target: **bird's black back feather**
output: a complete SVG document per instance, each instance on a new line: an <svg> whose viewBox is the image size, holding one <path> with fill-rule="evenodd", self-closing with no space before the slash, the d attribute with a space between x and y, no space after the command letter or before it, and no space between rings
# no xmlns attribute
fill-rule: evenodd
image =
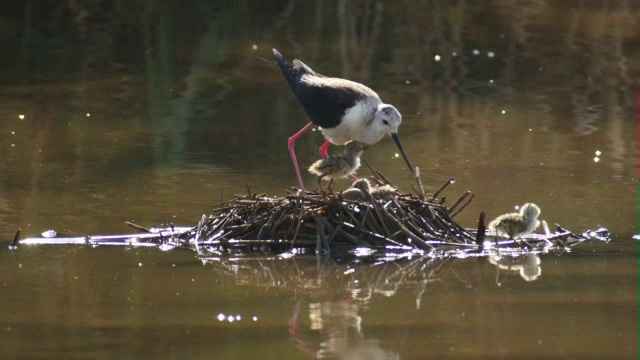
<svg viewBox="0 0 640 360"><path fill-rule="evenodd" d="M346 110L354 106L361 96L350 88L325 86L311 83L302 82L298 84L297 96L305 111L313 123L324 128L332 128L338 126L342 120Z"/></svg>
<svg viewBox="0 0 640 360"><path fill-rule="evenodd" d="M290 87L298 100L313 123L324 128L332 128L339 125L346 110L355 105L357 101L365 98L364 94L351 86L352 83L338 79L327 78L320 74L308 71L303 67L296 67L290 63L275 49L273 49L274 56ZM322 79L321 81L301 81L302 75L307 75Z"/></svg>

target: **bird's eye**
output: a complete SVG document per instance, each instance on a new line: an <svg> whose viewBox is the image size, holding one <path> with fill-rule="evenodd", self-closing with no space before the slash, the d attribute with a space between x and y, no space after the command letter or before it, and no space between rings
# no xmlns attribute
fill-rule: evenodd
<svg viewBox="0 0 640 360"><path fill-rule="evenodd" d="M383 124L387 125L388 127L389 124L387 120L383 120Z"/></svg>

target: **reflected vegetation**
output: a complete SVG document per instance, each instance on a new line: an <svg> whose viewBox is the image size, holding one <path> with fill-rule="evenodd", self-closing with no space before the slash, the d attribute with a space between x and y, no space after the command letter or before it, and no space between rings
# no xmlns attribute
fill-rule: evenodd
<svg viewBox="0 0 640 360"><path fill-rule="evenodd" d="M375 337L368 336L363 324L363 309L377 297L390 297L395 295L399 288L411 288L417 294L415 306L419 310L422 296L429 283L442 280L453 263L454 258L431 258L421 257L390 261L384 258L346 259L337 260L326 257L260 257L217 258L213 257L202 260L235 285L271 288L286 288L295 290L299 299L294 305L288 323L290 340L297 350L313 358L326 359L360 358L373 359L400 359L399 353L385 349Z"/></svg>
<svg viewBox="0 0 640 360"><path fill-rule="evenodd" d="M413 294L414 304L403 303L400 308L386 310L388 319L399 316L409 305L417 311L431 312L432 300L427 299L428 307L423 309L423 297L431 295L443 286L449 289L460 287L471 289L483 288L492 283L497 287L516 282L515 273L527 282L538 280L542 273L542 261L538 252L524 253L495 250L492 255L467 258L472 254L445 256L435 255L390 254L379 256L294 256L242 255L201 257L203 263L222 276L224 281L239 286L257 287L267 289L287 289L293 291L296 299L287 323L291 343L301 352L313 358L326 359L364 358L369 359L400 359L399 353L381 344L381 338L367 334L367 327L363 325L373 323L367 316L377 316L367 311L370 306L401 293L404 302ZM464 267L472 266L473 272Z"/></svg>

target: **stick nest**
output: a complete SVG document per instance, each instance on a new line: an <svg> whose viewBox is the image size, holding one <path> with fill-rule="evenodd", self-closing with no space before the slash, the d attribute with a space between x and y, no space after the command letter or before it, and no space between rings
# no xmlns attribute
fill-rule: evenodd
<svg viewBox="0 0 640 360"><path fill-rule="evenodd" d="M466 192L450 208L444 205L446 199L437 197L453 180L448 180L431 198L426 198L418 175L416 179L416 195L402 193L396 189L380 198L367 191L362 192L355 198L348 198L345 193L326 194L322 193L308 193L302 196L290 194L284 197L271 197L264 194L255 194L237 195L236 199L217 206L209 217L204 217L197 228L196 243L206 245L231 245L236 246L240 243L247 245L283 245L300 248L314 248L319 251L339 248L370 247L396 247L400 249L431 250L436 244L475 245L476 236L454 221L453 217L471 202L470 192ZM378 186L392 185L382 174L374 172L373 182Z"/></svg>

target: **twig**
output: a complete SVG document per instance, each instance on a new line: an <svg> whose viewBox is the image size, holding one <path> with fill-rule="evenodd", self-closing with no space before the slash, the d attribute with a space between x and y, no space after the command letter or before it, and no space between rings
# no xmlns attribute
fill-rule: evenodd
<svg viewBox="0 0 640 360"><path fill-rule="evenodd" d="M451 216L452 218L456 216L458 214L468 206L471 202L475 196L475 194L471 194L471 196L468 201L464 204L463 204L461 208L453 214Z"/></svg>
<svg viewBox="0 0 640 360"><path fill-rule="evenodd" d="M416 167L415 170L415 179L419 189L419 194L421 199L424 200L425 200L426 197L423 185L421 180L420 171L419 167Z"/></svg>
<svg viewBox="0 0 640 360"><path fill-rule="evenodd" d="M378 171L377 171L374 169L373 168L366 159L362 158L361 157L361 162L365 164L372 174L374 182L376 182L377 185L382 185L383 183L378 176Z"/></svg>
<svg viewBox="0 0 640 360"><path fill-rule="evenodd" d="M476 245L477 245L482 248L484 241L486 228L485 221L485 216L486 216L485 212L481 212L479 217L477 230L476 237Z"/></svg>
<svg viewBox="0 0 640 360"><path fill-rule="evenodd" d="M396 218L390 215L388 211L383 207L381 207L382 212L384 212L387 217L388 218L393 222L401 229L403 233L419 244L425 245L430 248L433 248L417 235L416 235L408 229Z"/></svg>
<svg viewBox="0 0 640 360"><path fill-rule="evenodd" d="M580 234L576 234L569 231L565 229L558 224L556 223L557 230L560 232L569 232L571 237L578 239L587 240L585 239L587 238Z"/></svg>
<svg viewBox="0 0 640 360"><path fill-rule="evenodd" d="M447 187L451 184L455 182L454 178L451 178L446 182L433 194L432 199L434 199L435 200L440 193Z"/></svg>
<svg viewBox="0 0 640 360"><path fill-rule="evenodd" d="M21 230L20 228L19 228L16 233L12 241L9 246L10 247L12 248L17 246L18 241L20 236Z"/></svg>
<svg viewBox="0 0 640 360"><path fill-rule="evenodd" d="M456 200L456 201L448 210L449 213L453 213L452 212L464 199L472 193L469 191L467 191Z"/></svg>
<svg viewBox="0 0 640 360"><path fill-rule="evenodd" d="M206 216L207 215L203 214L200 221L195 235L194 242L195 247L198 254L199 255L200 254L200 250L199 243L201 237L204 221L205 223Z"/></svg>
<svg viewBox="0 0 640 360"><path fill-rule="evenodd" d="M378 171L376 171L376 175L384 182L384 184L388 185L392 185L392 183L387 179L385 175Z"/></svg>
<svg viewBox="0 0 640 360"><path fill-rule="evenodd" d="M126 221L123 223L127 226L144 233L150 233L153 232L149 229L138 225L127 221Z"/></svg>

